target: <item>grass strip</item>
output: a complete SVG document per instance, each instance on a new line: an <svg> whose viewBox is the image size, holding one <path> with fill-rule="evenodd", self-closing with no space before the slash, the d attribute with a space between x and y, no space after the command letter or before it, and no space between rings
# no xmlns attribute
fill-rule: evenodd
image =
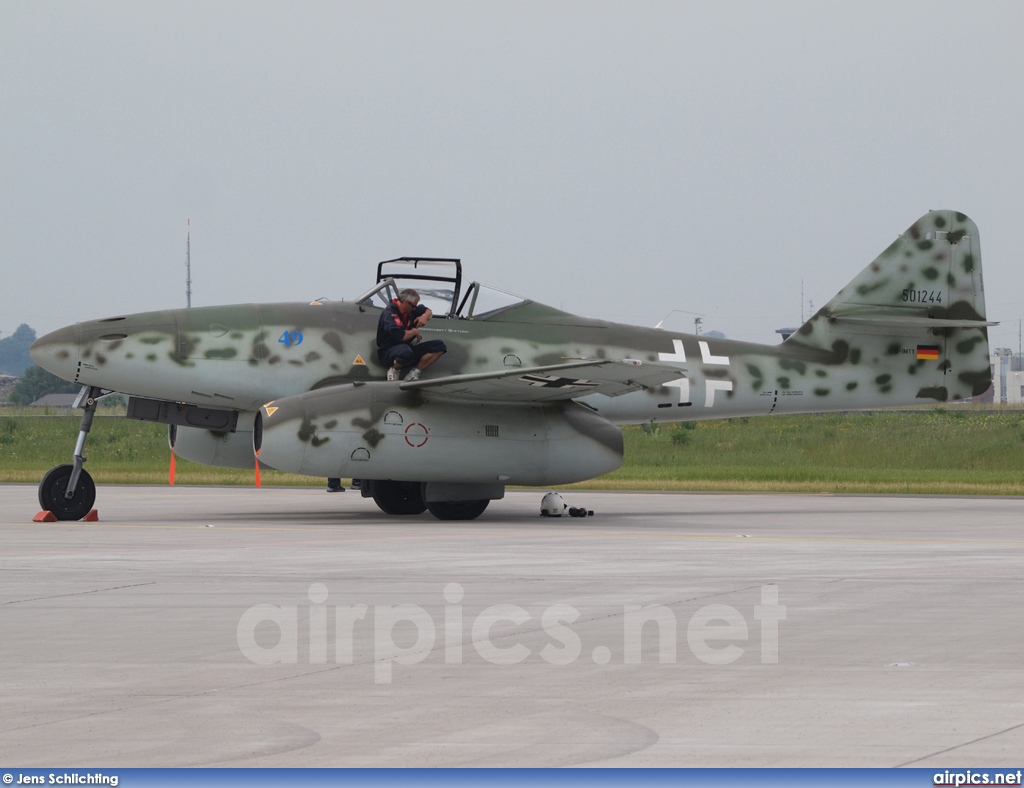
<svg viewBox="0 0 1024 788"><path fill-rule="evenodd" d="M1024 495L1024 411L993 407L941 407L923 411L898 411L768 417L624 428L626 451L623 466L612 474L570 487L598 489L832 493L888 493L976 495ZM166 484L170 456L164 426L107 416L98 416L86 447L87 468L98 483ZM0 482L35 482L53 465L69 462L78 430L79 416L0 414ZM176 473L178 485L253 485L253 471L205 467L178 459ZM261 483L270 486L321 486L325 480L265 470Z"/></svg>

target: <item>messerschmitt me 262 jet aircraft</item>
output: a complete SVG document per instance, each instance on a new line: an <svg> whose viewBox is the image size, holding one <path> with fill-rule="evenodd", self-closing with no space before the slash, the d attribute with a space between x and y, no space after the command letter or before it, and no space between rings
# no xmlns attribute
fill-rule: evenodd
<svg viewBox="0 0 1024 788"><path fill-rule="evenodd" d="M378 264L376 285L355 300L204 307L115 316L76 324L39 338L30 351L35 362L50 372L84 386L78 404L85 409L73 463L49 470L39 486L40 505L65 521L83 518L95 502L95 485L81 464L97 398L114 391L129 395L127 417L169 424L170 449L179 457L208 465L245 468L260 466L304 475L360 478L362 493L390 515L418 514L427 509L439 519L474 519L510 485L547 486L583 481L618 469L624 456L620 425L874 408L951 401L983 393L991 381L979 242L977 226L963 213L938 210L924 215L786 341L774 346L697 336L580 317L473 282L464 289L459 260L402 258ZM375 331L383 307L404 287L416 288L435 316L422 330L423 338L444 339L449 351L424 379L389 382L376 354Z"/></svg>

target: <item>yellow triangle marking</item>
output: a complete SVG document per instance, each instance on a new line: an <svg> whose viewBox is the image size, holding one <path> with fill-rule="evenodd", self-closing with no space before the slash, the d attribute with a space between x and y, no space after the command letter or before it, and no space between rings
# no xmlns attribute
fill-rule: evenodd
<svg viewBox="0 0 1024 788"><path fill-rule="evenodd" d="M353 363L353 365L366 365L366 362L362 359L361 355L357 355Z"/></svg>
<svg viewBox="0 0 1024 788"><path fill-rule="evenodd" d="M268 418L272 416L279 408L276 406L265 405L267 406L264 406L267 413Z"/></svg>

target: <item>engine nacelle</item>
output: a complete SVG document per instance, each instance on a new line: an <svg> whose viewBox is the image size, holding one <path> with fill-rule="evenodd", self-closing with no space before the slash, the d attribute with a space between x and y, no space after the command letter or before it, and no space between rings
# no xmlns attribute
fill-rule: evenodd
<svg viewBox="0 0 1024 788"><path fill-rule="evenodd" d="M582 481L613 471L622 464L623 442L620 429L586 407L572 402L503 405L431 400L416 392L403 392L395 383L369 383L331 387L268 403L255 417L254 444L261 464L283 471L314 476L433 482L488 483L544 486Z"/></svg>
<svg viewBox="0 0 1024 788"><path fill-rule="evenodd" d="M253 469L255 464L253 449L253 432L246 428L252 424L251 414L240 414L237 432L219 432L200 428L169 425L168 432L168 443L175 455L189 461L211 466L247 469Z"/></svg>

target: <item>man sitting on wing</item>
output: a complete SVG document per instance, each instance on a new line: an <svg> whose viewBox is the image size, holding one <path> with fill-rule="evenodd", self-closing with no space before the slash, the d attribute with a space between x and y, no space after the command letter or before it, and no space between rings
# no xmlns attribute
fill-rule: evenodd
<svg viewBox="0 0 1024 788"><path fill-rule="evenodd" d="M445 343L440 340L419 341L422 337L419 329L432 317L432 310L419 304L420 298L418 292L412 289L404 289L385 309L378 321L377 335L378 359L388 368L387 379L391 381L402 379L409 382L418 379L421 373L437 361L447 350Z"/></svg>

